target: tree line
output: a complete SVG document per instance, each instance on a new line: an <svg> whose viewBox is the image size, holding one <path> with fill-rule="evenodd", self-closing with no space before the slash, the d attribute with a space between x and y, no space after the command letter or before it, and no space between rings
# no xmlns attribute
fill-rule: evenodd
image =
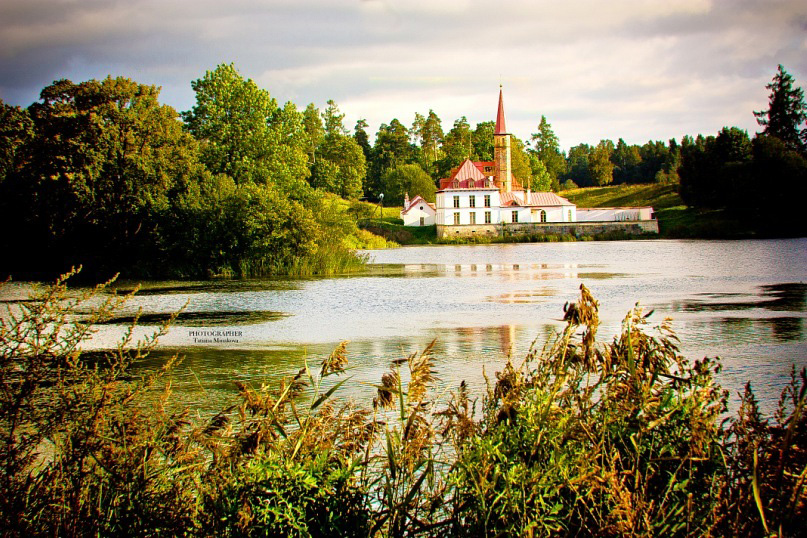
<svg viewBox="0 0 807 538"><path fill-rule="evenodd" d="M180 113L159 101L159 89L121 77L77 83L60 79L42 90L39 101L24 109L0 102L0 217L6 232L0 242L6 260L0 270L20 274L67 269L78 262L89 266L84 275L128 267L132 276L195 276L215 274L261 274L281 272L321 272L358 261L342 244L355 229L355 219L347 218L350 207L343 200L379 200L382 194L387 205L401 205L406 193L433 201L438 182L465 159L493 161L493 120L471 125L463 115L445 132L435 111L416 115L410 128L397 119L381 124L371 145L367 121L359 119L352 133L344 126L344 115L332 99L323 111L311 104L301 111L291 102L281 105L264 89L242 76L232 64L223 64L191 83L197 101L191 110ZM787 194L805 180L807 144L804 95L781 65L771 85L769 110L755 113L764 130L752 139L742 129L726 127L715 136L686 136L680 141L649 141L642 146L602 139L597 145L579 144L564 152L545 115L528 141L511 137L513 174L535 191L627 183L680 183L680 194L689 205L704 207L756 208L775 206L780 215L792 209L795 198Z"/></svg>
<svg viewBox="0 0 807 538"><path fill-rule="evenodd" d="M345 132L335 105L322 114L325 126L321 139L312 136L307 115L290 103L280 106L267 91L241 76L233 65L221 65L192 83L197 98L194 108L181 114L159 101L159 89L121 77L77 83L62 79L43 89L39 100L26 109L2 104L0 112L0 216L4 231L0 244L4 253L1 271L7 274L51 277L53 273L82 263L91 277L123 270L127 276L150 277L329 272L362 263L344 244L344 239L356 230L355 219L348 218L349 207L337 195L355 199L360 193L366 165L360 148Z"/></svg>

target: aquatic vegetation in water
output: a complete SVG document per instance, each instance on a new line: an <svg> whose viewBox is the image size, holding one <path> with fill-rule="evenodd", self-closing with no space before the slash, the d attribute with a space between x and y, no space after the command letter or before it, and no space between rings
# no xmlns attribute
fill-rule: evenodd
<svg viewBox="0 0 807 538"><path fill-rule="evenodd" d="M156 370L133 376L131 365L144 359L165 329L135 346L128 331L118 349L90 358L79 350L98 322L115 317L128 298L103 294L103 286L78 295L67 293L66 276L0 316L0 526L5 536L52 535L155 535L436 536L549 535L798 535L807 513L807 414L805 410L807 372L793 372L773 418L763 418L748 385L737 418L722 422L727 394L714 381L720 362L708 358L691 363L681 355L668 319L651 329L648 314L635 307L625 318L620 332L609 343L597 340L598 303L583 286L579 302L564 307L564 328L547 342L490 376L482 401L472 399L463 382L453 394L437 394L433 344L407 357L394 358L376 386L373 403L342 402L334 397L351 379L347 342L315 366L304 361L297 373L273 385L251 386L240 382L231 403L210 418L195 418L191 410L169 412L172 370L180 359L174 356ZM95 304L90 317L73 314Z"/></svg>

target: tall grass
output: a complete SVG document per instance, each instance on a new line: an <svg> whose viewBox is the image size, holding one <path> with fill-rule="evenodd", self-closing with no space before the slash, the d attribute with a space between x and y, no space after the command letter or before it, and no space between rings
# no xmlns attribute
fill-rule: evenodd
<svg viewBox="0 0 807 538"><path fill-rule="evenodd" d="M157 371L138 374L132 369L153 347L161 331L137 346L128 332L118 348L99 360L79 351L95 324L112 315L128 298L106 294L104 286L80 295L67 291L66 276L18 305L9 305L0 323L0 527L4 536L186 535L191 536L351 536L694 535L798 535L807 512L807 420L804 413L807 372L794 373L773 419L762 418L749 387L736 418L722 423L727 395L714 380L720 363L707 359L691 363L681 356L668 319L651 329L648 315L637 307L627 314L619 334L607 343L597 339L598 303L583 286L579 302L564 307L565 328L548 341L491 376L481 401L472 399L463 383L445 398L436 396L433 346L407 357L394 358L375 386L375 400L362 405L337 398L340 389L351 380L346 342L315 366L305 362L297 373L276 385L237 385L232 404L208 420L194 419L191 411L168 413L171 373L177 357Z"/></svg>

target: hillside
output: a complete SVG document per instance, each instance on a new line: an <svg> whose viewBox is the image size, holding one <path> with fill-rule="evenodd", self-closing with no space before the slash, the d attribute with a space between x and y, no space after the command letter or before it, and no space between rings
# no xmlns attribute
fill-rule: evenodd
<svg viewBox="0 0 807 538"><path fill-rule="evenodd" d="M737 238L774 235L769 232L763 234L750 226L754 223L746 219L742 219L726 210L718 209L713 210L692 208L685 205L678 194L676 185L641 184L637 185L621 185L572 189L558 193L581 207L652 206L659 222L660 236L664 238Z"/></svg>

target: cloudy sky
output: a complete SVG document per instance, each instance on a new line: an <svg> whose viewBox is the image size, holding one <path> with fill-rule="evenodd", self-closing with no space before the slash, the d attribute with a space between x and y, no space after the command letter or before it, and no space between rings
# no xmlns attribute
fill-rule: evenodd
<svg viewBox="0 0 807 538"><path fill-rule="evenodd" d="M372 131L395 118L410 126L416 112L436 111L446 132L458 117L465 115L471 123L495 119L499 83L503 85L509 130L524 140L534 132L541 115L546 115L564 147L607 138L637 143L698 133L713 134L723 127L736 125L753 133L758 129L751 111L767 108L767 85L780 62L796 79L798 85L807 89L807 2L801 0L265 0L1 0L0 5L0 99L23 107L36 100L41 89L59 77L77 82L113 74L162 87L161 101L183 111L195 104L190 82L219 64L233 62L243 75L253 79L281 102L292 101L302 108L311 102L322 108L329 98L337 101L351 130L357 118L366 118Z"/></svg>

